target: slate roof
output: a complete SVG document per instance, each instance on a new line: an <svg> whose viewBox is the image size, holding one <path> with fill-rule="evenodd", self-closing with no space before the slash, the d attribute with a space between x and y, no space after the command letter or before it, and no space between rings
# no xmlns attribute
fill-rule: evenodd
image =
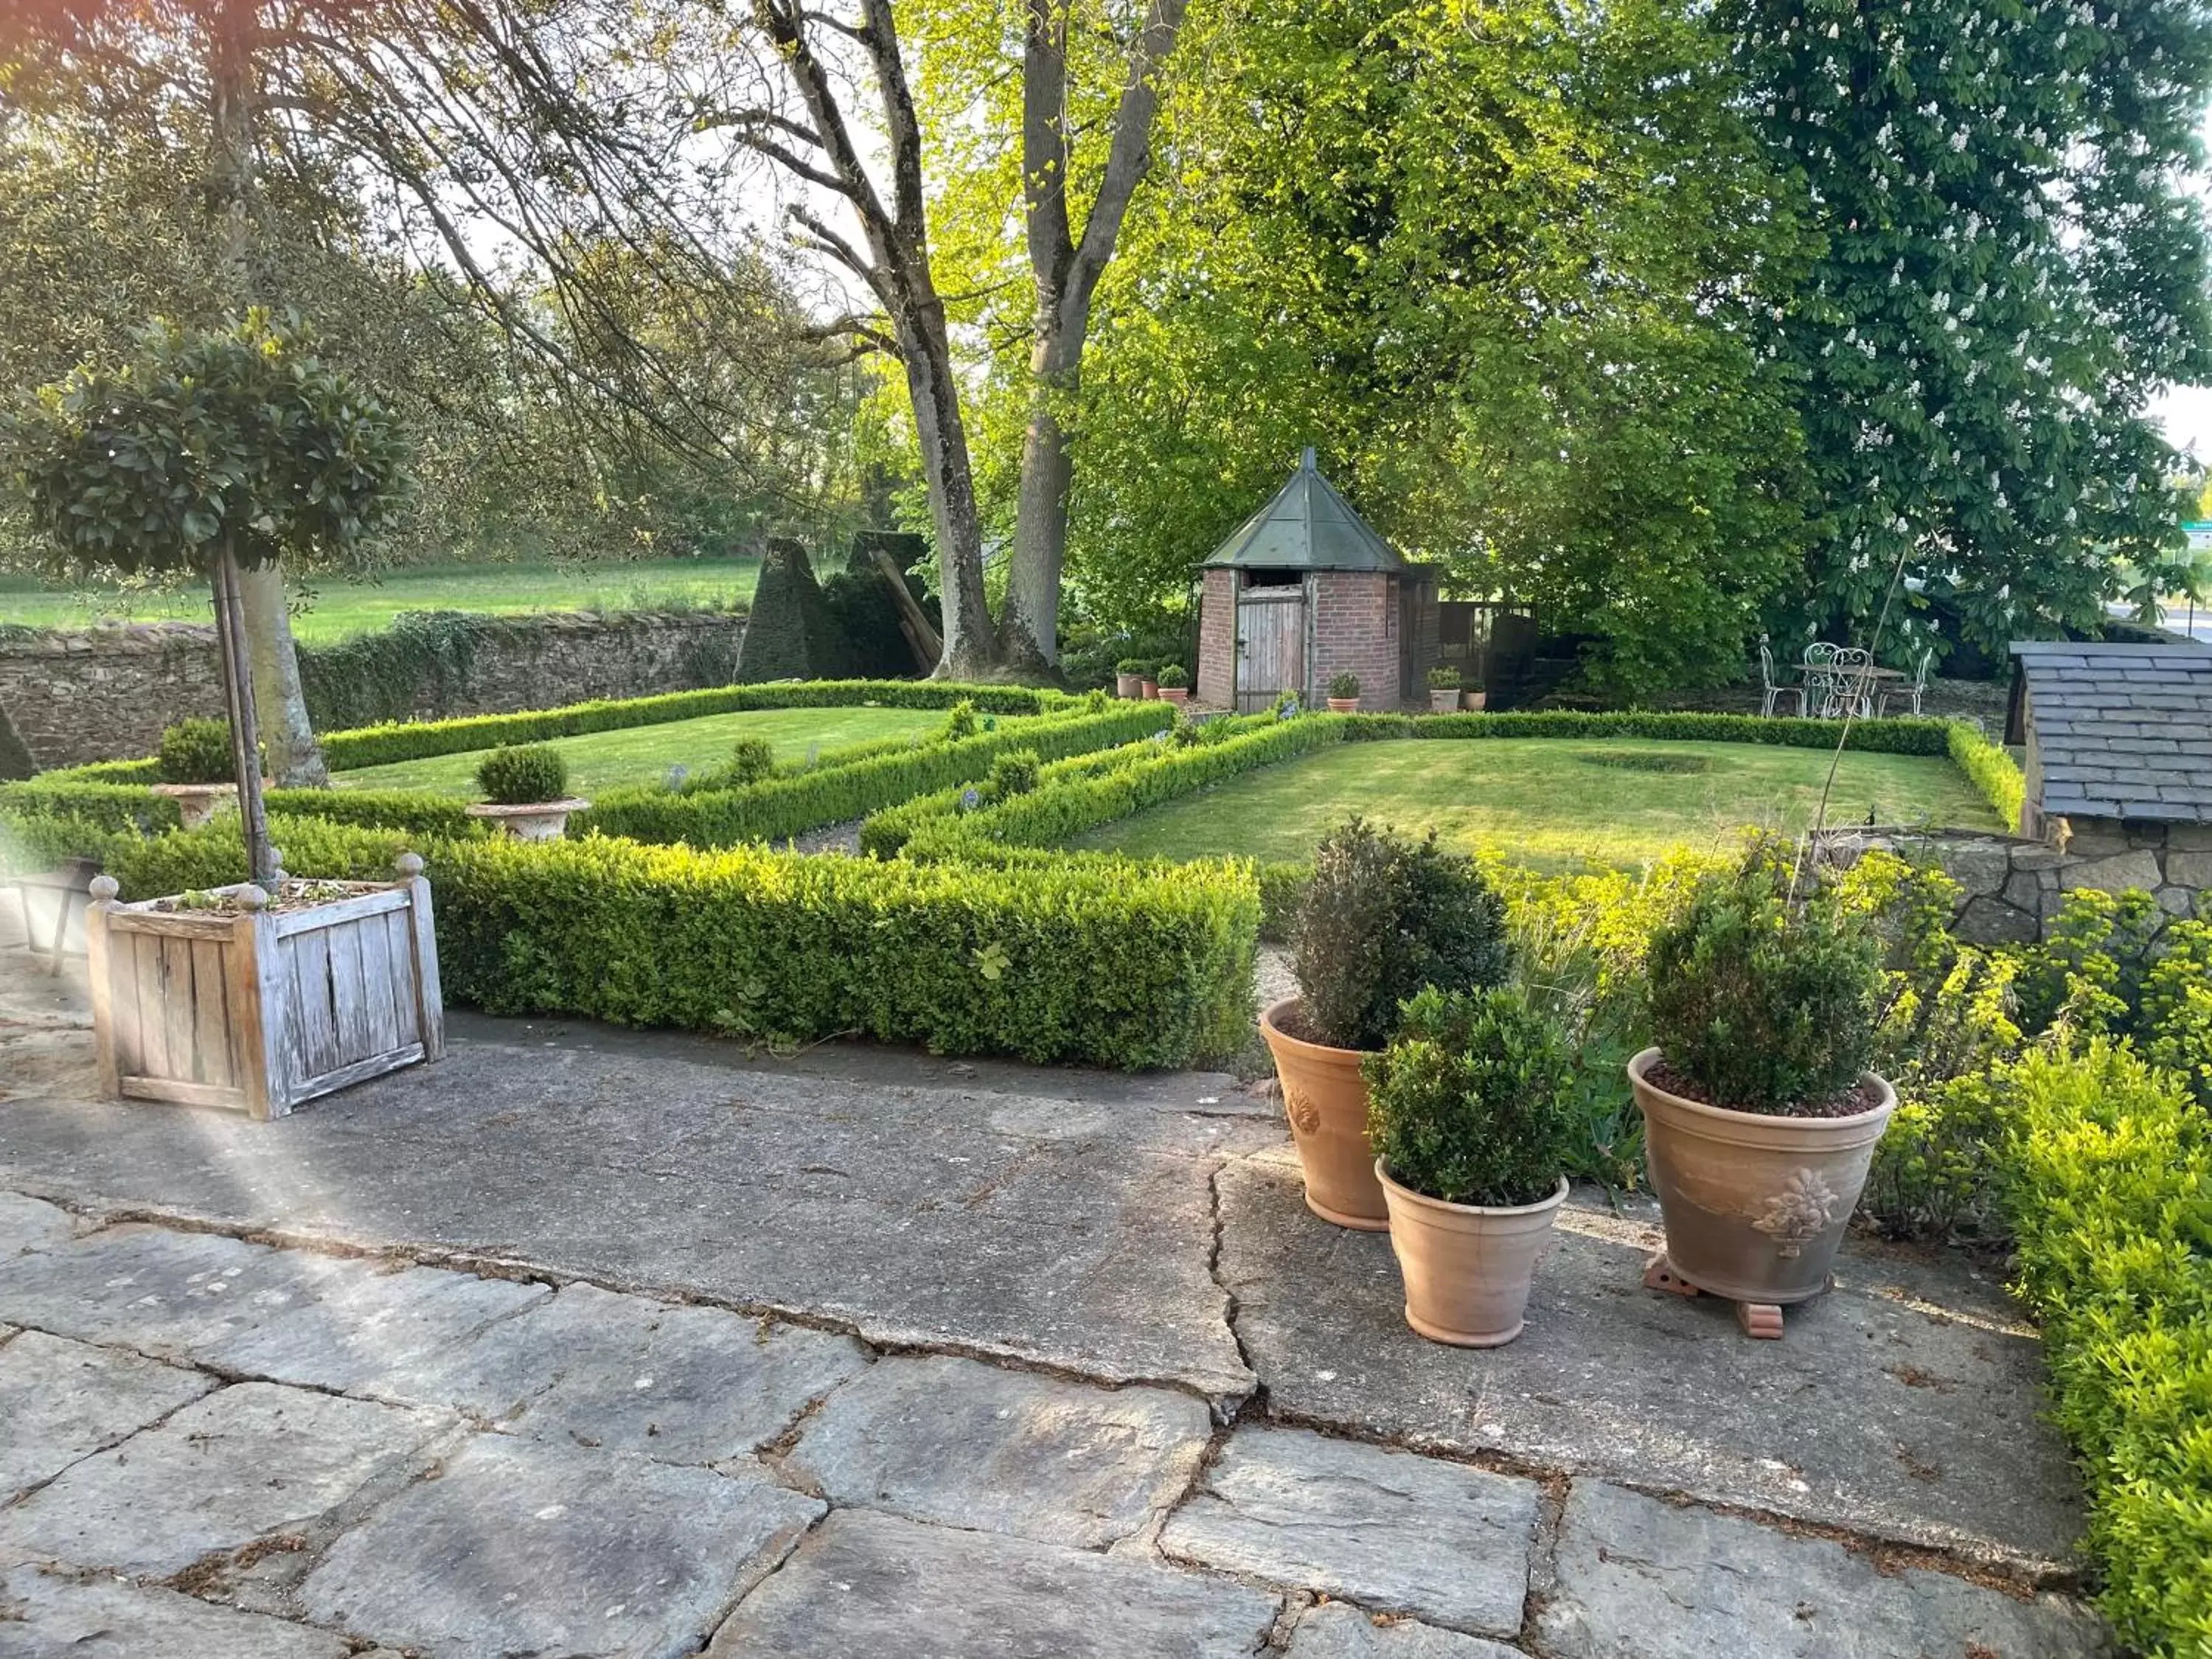
<svg viewBox="0 0 2212 1659"><path fill-rule="evenodd" d="M2040 806L2047 813L2173 822L2212 823L2212 647L2186 643L2087 643L2029 641L2010 647L2027 699L2041 780ZM2015 742L2026 733L2008 732Z"/></svg>
<svg viewBox="0 0 2212 1659"><path fill-rule="evenodd" d="M1317 470L1315 452L1309 447L1291 479L1276 495L1249 518L1204 562L1205 566L1340 571L1394 571L1404 568L1404 562Z"/></svg>

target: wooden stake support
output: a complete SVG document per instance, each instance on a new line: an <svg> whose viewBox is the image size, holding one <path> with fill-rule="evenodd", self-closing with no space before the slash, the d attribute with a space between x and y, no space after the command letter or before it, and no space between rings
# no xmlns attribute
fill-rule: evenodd
<svg viewBox="0 0 2212 1659"><path fill-rule="evenodd" d="M1738 1302L1734 1304L1740 1328L1747 1337L1761 1340L1780 1340L1784 1333L1784 1312L1781 1305L1765 1303ZM1680 1275L1662 1249L1648 1259L1642 1280L1646 1288L1686 1298L1698 1298L1708 1293Z"/></svg>

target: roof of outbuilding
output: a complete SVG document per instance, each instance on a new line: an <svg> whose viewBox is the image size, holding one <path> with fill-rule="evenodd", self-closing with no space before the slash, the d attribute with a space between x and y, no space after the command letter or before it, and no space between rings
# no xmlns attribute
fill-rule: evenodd
<svg viewBox="0 0 2212 1659"><path fill-rule="evenodd" d="M1394 571L1404 568L1404 562L1317 470L1315 452L1309 447L1288 483L1243 524L1204 562L1206 566L1341 571Z"/></svg>
<svg viewBox="0 0 2212 1659"><path fill-rule="evenodd" d="M2212 823L2212 648L2189 643L2086 643L2027 641L2010 647L2027 691L2041 777L2040 806L2047 813Z"/></svg>

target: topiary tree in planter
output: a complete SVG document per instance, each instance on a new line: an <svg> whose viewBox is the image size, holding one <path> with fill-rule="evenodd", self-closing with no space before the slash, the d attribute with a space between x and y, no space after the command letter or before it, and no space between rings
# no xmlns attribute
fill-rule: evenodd
<svg viewBox="0 0 2212 1659"><path fill-rule="evenodd" d="M265 884L275 878L262 802L258 730L241 610L240 571L274 561L345 562L393 514L404 496L405 451L395 419L369 391L319 362L303 328L258 310L225 330L189 333L160 323L141 335L137 357L123 366L83 365L9 416L1 430L9 465L59 568L126 574L193 571L209 578L213 592L232 754L252 880Z"/></svg>

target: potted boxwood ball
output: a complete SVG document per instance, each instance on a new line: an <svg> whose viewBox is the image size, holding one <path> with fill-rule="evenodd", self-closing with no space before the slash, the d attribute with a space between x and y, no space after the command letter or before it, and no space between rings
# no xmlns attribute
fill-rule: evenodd
<svg viewBox="0 0 2212 1659"><path fill-rule="evenodd" d="M1540 994L1516 983L1462 994L1425 988L1406 1005L1398 1036L1364 1066L1370 1090L1369 1130L1406 1292L1405 1316L1414 1331L1432 1340L1463 1346L1498 1346L1520 1334L1534 1272L1569 1187L1563 1173L1573 1134L1574 1047L1561 1016Z"/></svg>
<svg viewBox="0 0 2212 1659"><path fill-rule="evenodd" d="M1359 707L1360 682L1355 674L1342 672L1334 676L1329 683L1327 706L1331 713L1356 713Z"/></svg>
<svg viewBox="0 0 2212 1659"><path fill-rule="evenodd" d="M488 799L467 807L468 816L489 820L507 835L527 842L562 839L568 815L589 807L589 800L565 796L567 769L564 757L550 744L498 747L487 755L477 770L477 781Z"/></svg>
<svg viewBox="0 0 2212 1659"><path fill-rule="evenodd" d="M191 718L165 729L157 750L156 763L161 781L153 786L155 793L175 801L181 826L189 830L205 826L225 805L236 805L237 785L232 780L234 752L230 729L227 720Z"/></svg>
<svg viewBox="0 0 2212 1659"><path fill-rule="evenodd" d="M1704 885L1679 918L1655 933L1648 956L1648 1025L1655 1042L1630 1060L1628 1078L1646 1124L1650 1174L1663 1213L1668 1263L1687 1285L1744 1304L1784 1305L1808 1299L1826 1288L1830 1268L1865 1181L1872 1154L1897 1103L1889 1083L1869 1071L1883 979L1880 941L1822 890L1794 894L1789 869L1760 847L1739 868Z"/></svg>
<svg viewBox="0 0 2212 1659"><path fill-rule="evenodd" d="M1143 697L1143 681L1151 665L1140 659L1131 657L1120 659L1116 665L1116 696L1121 698L1134 700Z"/></svg>
<svg viewBox="0 0 2212 1659"><path fill-rule="evenodd" d="M1161 667L1158 672L1157 685L1161 699L1180 705L1188 702L1189 678L1187 671L1179 665L1170 663Z"/></svg>
<svg viewBox="0 0 2212 1659"><path fill-rule="evenodd" d="M1335 1224L1376 1231L1389 1226L1389 1214L1367 1134L1369 1093L1361 1065L1396 1035L1402 1004L1426 986L1465 993L1503 981L1511 963L1502 902L1470 858L1440 848L1433 837L1413 843L1355 818L1322 840L1293 926L1293 968L1300 994L1271 1005L1261 1015L1261 1030L1276 1064L1310 1210Z"/></svg>
<svg viewBox="0 0 2212 1659"><path fill-rule="evenodd" d="M1457 711L1461 693L1461 672L1452 667L1440 665L1429 671L1427 680L1432 712L1446 713Z"/></svg>

